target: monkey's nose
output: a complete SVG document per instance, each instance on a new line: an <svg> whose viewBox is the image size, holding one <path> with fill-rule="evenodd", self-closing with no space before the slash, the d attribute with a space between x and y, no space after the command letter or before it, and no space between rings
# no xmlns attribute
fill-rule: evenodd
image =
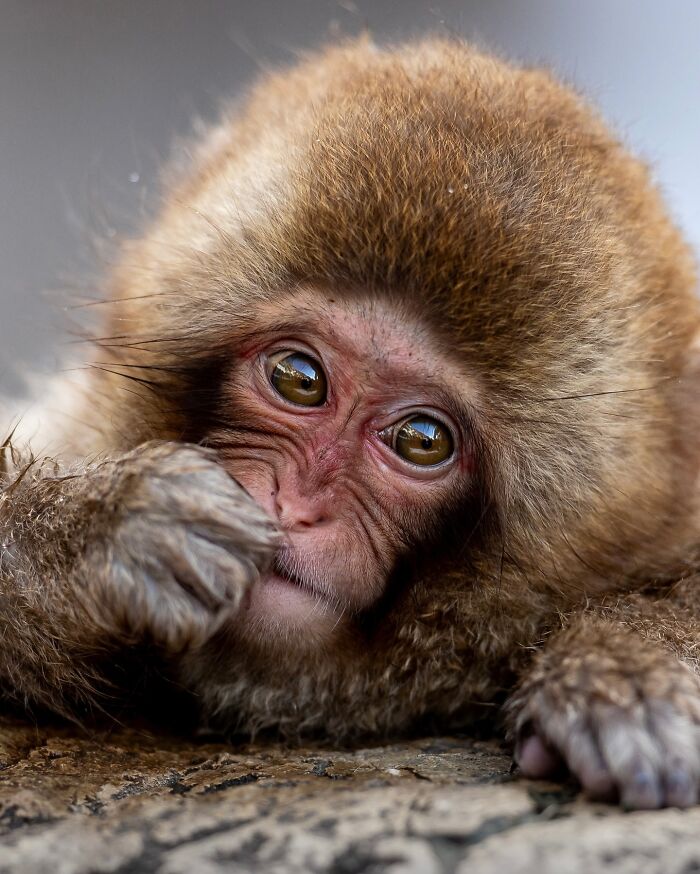
<svg viewBox="0 0 700 874"><path fill-rule="evenodd" d="M276 497L276 505L279 521L284 531L296 531L305 530L324 523L327 518L326 508L322 501L306 499L300 496L284 495L279 491Z"/></svg>

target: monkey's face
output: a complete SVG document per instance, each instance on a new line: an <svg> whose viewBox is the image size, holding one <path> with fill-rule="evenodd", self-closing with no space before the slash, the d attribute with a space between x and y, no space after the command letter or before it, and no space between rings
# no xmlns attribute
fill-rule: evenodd
<svg viewBox="0 0 700 874"><path fill-rule="evenodd" d="M272 569L255 586L240 622L257 635L297 633L318 641L379 600L399 554L434 533L444 513L468 488L475 461L464 397L469 397L469 376L446 359L427 332L387 303L343 302L315 293L298 291L266 306L256 317L257 331L246 343L224 381L222 416L230 422L211 436L230 472L268 512L282 530L283 542Z"/></svg>

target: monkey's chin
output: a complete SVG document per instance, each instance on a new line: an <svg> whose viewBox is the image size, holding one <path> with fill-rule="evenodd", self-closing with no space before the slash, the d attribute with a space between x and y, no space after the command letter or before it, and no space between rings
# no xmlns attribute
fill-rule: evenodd
<svg viewBox="0 0 700 874"><path fill-rule="evenodd" d="M295 632L302 632L310 637L307 642L328 637L340 624L344 612L340 606L321 593L270 570L252 588L246 604L239 618L248 626L265 635L288 635Z"/></svg>

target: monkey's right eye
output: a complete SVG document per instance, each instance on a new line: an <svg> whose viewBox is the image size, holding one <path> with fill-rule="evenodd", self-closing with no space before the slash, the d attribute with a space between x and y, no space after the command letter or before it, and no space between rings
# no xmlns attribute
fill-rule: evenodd
<svg viewBox="0 0 700 874"><path fill-rule="evenodd" d="M310 356L300 352L284 352L281 357L273 356L270 362L271 366L269 373L270 382L278 394L291 403L303 406L319 406L325 402L327 395L327 382L326 377L320 365Z"/></svg>

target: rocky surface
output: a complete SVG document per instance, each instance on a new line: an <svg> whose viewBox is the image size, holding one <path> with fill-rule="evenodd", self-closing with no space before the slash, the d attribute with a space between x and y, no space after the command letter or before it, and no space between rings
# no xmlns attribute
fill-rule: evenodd
<svg viewBox="0 0 700 874"><path fill-rule="evenodd" d="M326 872L337 874L476 874L542 874L611 871L633 874L687 874L700 871L700 810L626 814L604 805L591 805L577 798L573 787L521 781L510 775L510 758L497 742L436 738L349 751L318 748L292 749L271 745L232 747L220 744L199 744L128 729L87 736L68 728L38 728L8 721L0 724L0 874L86 874L93 871L120 874L215 874L226 871L283 874Z"/></svg>

